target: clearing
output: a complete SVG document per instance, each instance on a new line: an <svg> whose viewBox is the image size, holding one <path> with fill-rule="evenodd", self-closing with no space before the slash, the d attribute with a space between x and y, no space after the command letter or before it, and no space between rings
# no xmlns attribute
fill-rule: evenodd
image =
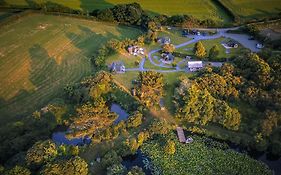
<svg viewBox="0 0 281 175"><path fill-rule="evenodd" d="M52 99L60 97L64 86L69 83L73 83L80 80L84 76L91 74L92 70L90 60L90 56L104 43L108 40L113 38L117 39L134 38L142 33L141 31L135 28L114 25L75 18L36 14L32 14L14 21L7 25L0 28L0 114L1 125L17 116L22 116L41 108Z"/></svg>

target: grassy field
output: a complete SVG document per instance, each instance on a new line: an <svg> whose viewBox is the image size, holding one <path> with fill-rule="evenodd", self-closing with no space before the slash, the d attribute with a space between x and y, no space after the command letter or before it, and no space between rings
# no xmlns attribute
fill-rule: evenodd
<svg viewBox="0 0 281 175"><path fill-rule="evenodd" d="M235 14L247 20L252 19L260 19L261 17L265 17L281 12L281 8L280 5L281 1L279 0L221 0L221 2Z"/></svg>
<svg viewBox="0 0 281 175"><path fill-rule="evenodd" d="M152 0L154 1L148 0L73 0L69 1L65 0L60 1L52 0L48 0L48 2L58 3L58 4L75 9L80 9L86 11L91 11L97 9L102 9L110 7L117 4L120 4L136 2L140 4L146 11L153 15L158 14L172 15L183 14L189 14L201 19L211 18L217 21L221 21L228 22L229 20L228 16L224 12L221 8L217 6L209 0L179 0L175 1L169 0L161 1L163 0ZM6 3L15 5L24 6L28 5L27 1L23 0L5 0ZM44 0L33 0L38 3L44 2Z"/></svg>
<svg viewBox="0 0 281 175"><path fill-rule="evenodd" d="M245 49L240 45L236 50L235 48L231 49L229 54L226 54L226 49L220 44L227 39L223 38L216 38L218 39L210 40L203 40L201 41L203 44L207 52L207 56L211 47L215 46L213 45L218 45L220 50L218 57L219 58L230 58L232 56L236 55L241 52L242 49ZM182 48L176 49L176 51L183 53L190 54L188 55L194 56L193 50L195 43L194 43Z"/></svg>
<svg viewBox="0 0 281 175"><path fill-rule="evenodd" d="M21 116L29 113L43 106L51 99L60 96L63 88L66 84L75 82L92 72L90 57L100 46L108 40L114 38L119 39L130 38L134 38L140 34L140 30L133 28L113 25L86 20L37 14L34 14L20 18L20 19L0 28L0 120L2 124L16 116Z"/></svg>

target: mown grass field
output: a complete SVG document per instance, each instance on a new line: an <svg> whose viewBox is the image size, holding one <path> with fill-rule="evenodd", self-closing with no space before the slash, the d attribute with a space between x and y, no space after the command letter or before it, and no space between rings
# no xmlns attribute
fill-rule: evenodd
<svg viewBox="0 0 281 175"><path fill-rule="evenodd" d="M13 22L8 25L0 27L0 118L1 124L17 116L22 116L42 107L49 101L54 98L61 96L63 87L67 84L78 81L85 76L91 74L92 70L90 59L91 55L104 43L108 40L113 38L117 39L134 38L142 32L135 28L120 26L80 19L64 17L36 14L31 14Z"/></svg>
<svg viewBox="0 0 281 175"><path fill-rule="evenodd" d="M231 52L227 54L226 51L226 49L220 44L225 41L229 39L222 38L219 38L211 40L203 40L201 41L205 48L208 56L209 52L209 51L214 45L218 45L220 51L218 57L219 58L229 58L238 54L241 53L242 50L245 49L241 44L240 44L238 48L233 48L229 50ZM193 56L194 56L193 48L194 48L195 43L194 43L187 46L176 49L176 51L187 54Z"/></svg>
<svg viewBox="0 0 281 175"><path fill-rule="evenodd" d="M276 14L281 12L281 1L279 0L221 0L221 2L235 14L247 20L252 19L259 19L262 17L267 17L273 14Z"/></svg>
<svg viewBox="0 0 281 175"><path fill-rule="evenodd" d="M152 15L159 14L171 15L184 14L189 14L201 19L211 18L217 21L221 21L228 22L229 18L220 7L216 6L212 1L208 0L179 0L175 1L171 0L139 0L73 0L69 1L65 0L60 1L52 0L47 0L50 2L57 3L61 5L75 9L80 9L86 11L91 11L97 9L102 9L106 8L111 7L117 4L131 3L136 2L140 4L144 9ZM24 0L5 0L6 3L21 6L25 6L30 5ZM41 3L45 1L44 0L33 0L37 3Z"/></svg>

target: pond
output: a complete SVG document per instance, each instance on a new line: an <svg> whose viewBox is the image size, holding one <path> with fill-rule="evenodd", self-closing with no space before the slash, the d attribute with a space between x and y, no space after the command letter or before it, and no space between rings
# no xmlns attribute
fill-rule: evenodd
<svg viewBox="0 0 281 175"><path fill-rule="evenodd" d="M69 139L66 137L66 133L68 128L61 126L60 126L56 128L52 135L52 139L56 144L61 145L63 144L68 145L76 145L81 146L86 144L90 144L91 140L89 137L83 137L85 138L79 137L81 138L75 138ZM115 112L118 116L118 117L114 122L114 124L118 124L120 121L125 120L129 117L129 115L125 110L121 108L121 106L115 103L114 102L111 106L110 110L111 112Z"/></svg>
<svg viewBox="0 0 281 175"><path fill-rule="evenodd" d="M115 112L118 116L118 117L114 122L114 124L118 124L119 122L123 120L127 120L129 116L129 115L124 109L123 110L119 104L113 103L111 106L110 110L111 112Z"/></svg>
<svg viewBox="0 0 281 175"><path fill-rule="evenodd" d="M58 145L63 145L61 144L69 145L73 145L77 146L75 145L81 146L87 144L89 144L91 141L89 137L81 138L83 137L77 138L68 139L66 136L66 132L54 132L52 136L52 140Z"/></svg>
<svg viewBox="0 0 281 175"><path fill-rule="evenodd" d="M122 158L123 159L122 164L124 166L129 170L133 168L131 167L137 166L141 168L142 168L142 169L146 175L150 175L152 174L151 169L146 166L144 162L150 161L149 158L144 155L141 151L141 150L138 149L136 153L137 154L127 156Z"/></svg>

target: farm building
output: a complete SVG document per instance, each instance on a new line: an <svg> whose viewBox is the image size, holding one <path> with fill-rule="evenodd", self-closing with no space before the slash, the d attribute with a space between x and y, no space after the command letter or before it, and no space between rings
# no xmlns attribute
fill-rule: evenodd
<svg viewBox="0 0 281 175"><path fill-rule="evenodd" d="M110 71L112 72L121 73L125 73L125 66L123 62L113 62L110 67Z"/></svg>
<svg viewBox="0 0 281 175"><path fill-rule="evenodd" d="M203 68L203 62L201 61L188 61L187 66L188 70L191 71L196 71L202 68Z"/></svg>

